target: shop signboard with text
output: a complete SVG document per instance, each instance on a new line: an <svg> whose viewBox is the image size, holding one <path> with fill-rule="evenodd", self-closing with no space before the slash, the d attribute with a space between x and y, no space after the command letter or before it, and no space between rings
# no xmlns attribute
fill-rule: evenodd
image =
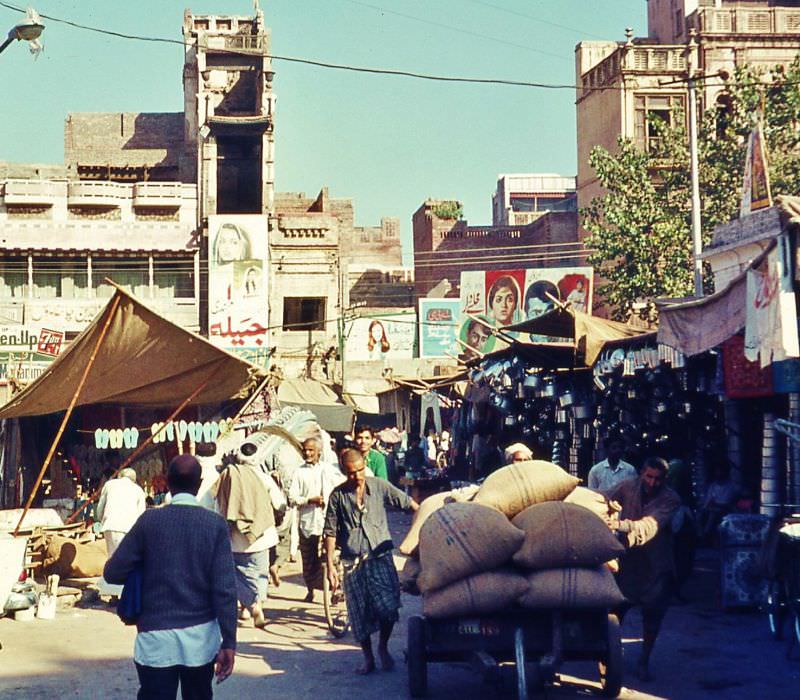
<svg viewBox="0 0 800 700"><path fill-rule="evenodd" d="M268 348L268 268L267 217L260 215L217 215L209 217L209 340L219 347L247 356L260 356L256 351Z"/></svg>
<svg viewBox="0 0 800 700"><path fill-rule="evenodd" d="M421 298L419 302L419 357L424 358L440 358L459 355L461 351L459 343L457 342L460 316L460 299L451 299Z"/></svg>

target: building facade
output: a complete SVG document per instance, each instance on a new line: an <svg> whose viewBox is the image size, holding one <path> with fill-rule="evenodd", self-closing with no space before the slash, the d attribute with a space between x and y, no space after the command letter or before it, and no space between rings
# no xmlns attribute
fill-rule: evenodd
<svg viewBox="0 0 800 700"><path fill-rule="evenodd" d="M492 226L521 226L531 223L548 211L576 211L575 177L565 177L560 175L548 174L503 174L498 177L497 187L492 199Z"/></svg>
<svg viewBox="0 0 800 700"><path fill-rule="evenodd" d="M451 200L426 200L412 216L414 247L414 281L417 297L459 297L461 272L526 268L572 267L585 264L585 251L577 239L577 212L573 210L542 212L526 225L469 226L466 221L446 216L454 208Z"/></svg>
<svg viewBox="0 0 800 700"><path fill-rule="evenodd" d="M748 65L766 70L790 63L800 52L800 4L793 0L648 0L648 37L635 38L629 30L625 41L586 41L576 46L576 102L578 167L577 182L577 204L579 209L587 207L593 198L604 193L588 160L592 148L599 145L613 152L619 136L633 140L641 149L648 150L657 136L649 121L650 115L657 115L669 123L686 113L687 97L686 80L691 70L703 75L713 75L725 70L731 75L735 66ZM700 81L700 110L725 105L724 87L720 80Z"/></svg>
<svg viewBox="0 0 800 700"><path fill-rule="evenodd" d="M407 306L409 271L403 269L398 219L387 218L374 227L356 226L352 200L330 198L325 188L317 198L275 191L275 101L269 30L260 9L252 16L184 15L183 112L76 114L66 117L63 166L0 165L0 385L25 383L44 370L53 357L28 347L47 330L67 342L87 325L119 284L183 327L206 334L212 342L261 364L277 362L287 376L332 374L342 333L341 319L350 312L350 287L366 313L370 307Z"/></svg>

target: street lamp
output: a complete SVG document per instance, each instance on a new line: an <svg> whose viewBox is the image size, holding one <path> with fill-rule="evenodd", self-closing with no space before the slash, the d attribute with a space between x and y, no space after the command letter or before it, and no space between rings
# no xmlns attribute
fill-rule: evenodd
<svg viewBox="0 0 800 700"><path fill-rule="evenodd" d="M6 49L14 40L24 40L32 43L33 46L37 46L32 42L36 42L41 35L45 27L41 22L37 13L33 10L29 10L26 19L16 25L9 31L6 39L0 46L0 53Z"/></svg>

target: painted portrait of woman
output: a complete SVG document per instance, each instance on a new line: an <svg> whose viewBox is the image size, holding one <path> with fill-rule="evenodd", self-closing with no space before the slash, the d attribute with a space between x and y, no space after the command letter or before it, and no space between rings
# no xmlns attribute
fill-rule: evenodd
<svg viewBox="0 0 800 700"><path fill-rule="evenodd" d="M370 359L383 359L390 349L390 345L384 325L380 320L375 319L369 324L367 348Z"/></svg>
<svg viewBox="0 0 800 700"><path fill-rule="evenodd" d="M249 236L246 230L235 224L228 222L220 226L213 244L212 257L217 264L224 264L251 259L251 246Z"/></svg>
<svg viewBox="0 0 800 700"><path fill-rule="evenodd" d="M515 322L520 299L520 291L518 282L511 275L503 275L493 282L487 295L487 312L496 327L511 325Z"/></svg>

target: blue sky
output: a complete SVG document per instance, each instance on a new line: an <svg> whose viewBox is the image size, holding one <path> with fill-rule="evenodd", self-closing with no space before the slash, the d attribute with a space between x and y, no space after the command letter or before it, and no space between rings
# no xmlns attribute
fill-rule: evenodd
<svg viewBox="0 0 800 700"><path fill-rule="evenodd" d="M483 224L491 221L491 197L499 172L576 172L574 91L466 85L350 73L276 61L276 182L279 191L305 191L311 196L326 184L332 196L354 198L358 224L377 224L382 216L399 216L405 241L410 235L410 217L426 197L461 199L470 223ZM585 39L624 39L624 28L631 25L638 36L646 33L646 0L261 0L261 6L273 31L273 54L348 64L457 76L574 84L574 44ZM23 43L11 45L0 57L0 72L6 97L0 102L0 160L51 163L63 162L63 124L67 112L182 111L181 46L117 39L46 20L45 53L34 62ZM184 6L197 13L252 14L253 0L30 0L40 13L124 33L180 39ZM0 7L3 32L21 17L12 10Z"/></svg>

